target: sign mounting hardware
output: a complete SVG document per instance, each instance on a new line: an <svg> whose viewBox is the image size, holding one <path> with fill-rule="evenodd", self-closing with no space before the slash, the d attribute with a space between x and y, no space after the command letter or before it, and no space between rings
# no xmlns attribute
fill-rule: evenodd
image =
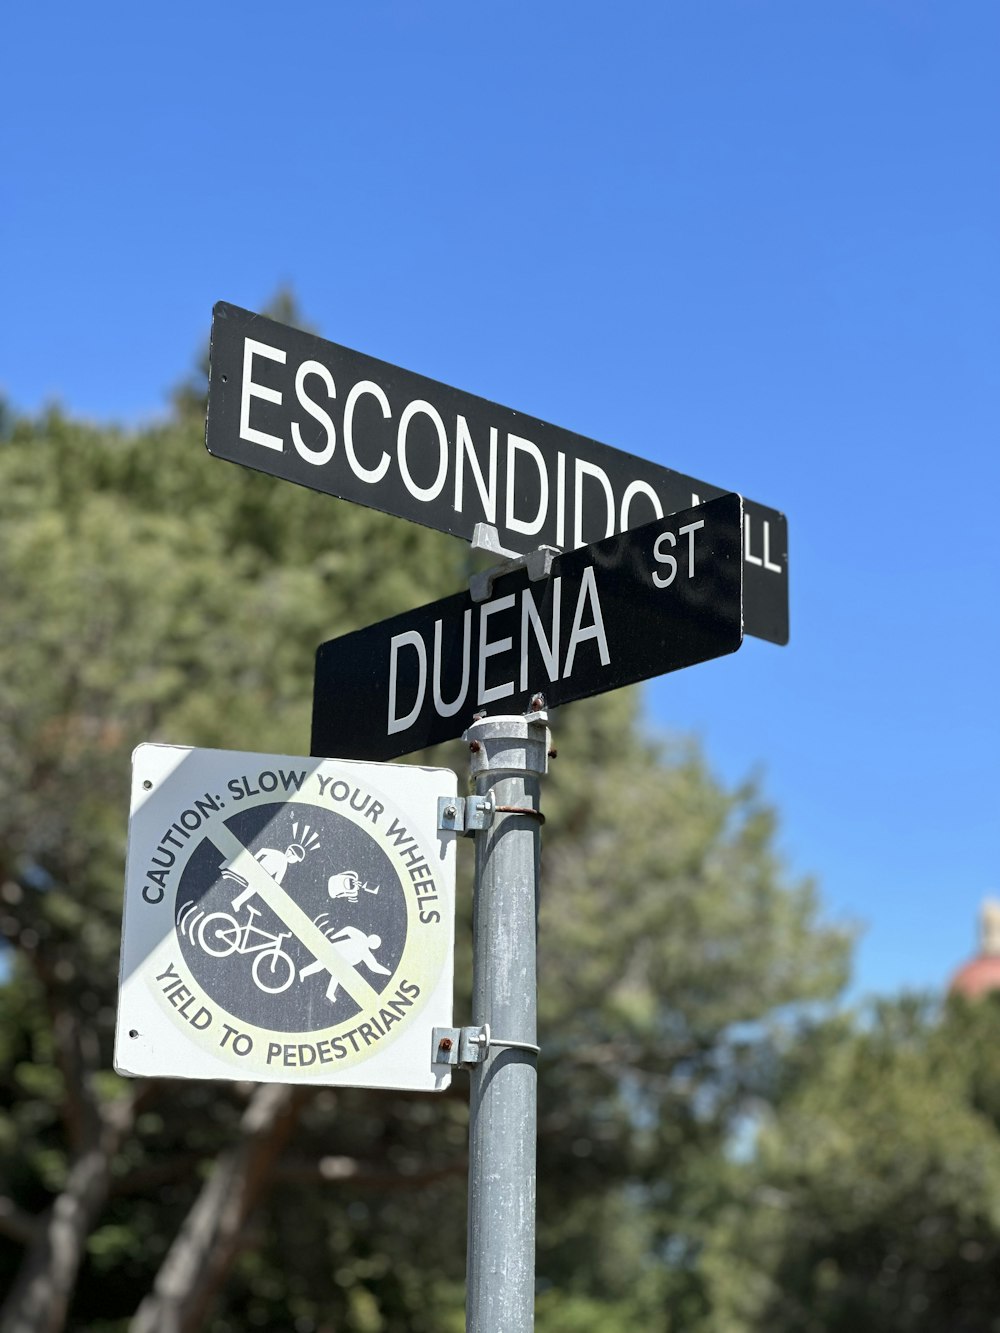
<svg viewBox="0 0 1000 1333"><path fill-rule="evenodd" d="M433 1032L434 1063L469 1068L485 1061L491 1049L515 1050L524 1052L537 1058L542 1048L536 1044L523 1041L506 1040L492 1036L489 1023L478 1027L471 1026L460 1028L435 1028Z"/></svg>
<svg viewBox="0 0 1000 1333"><path fill-rule="evenodd" d="M221 301L213 313L206 444L210 454L469 540L481 522L496 528L498 552L523 554L542 545L571 551L728 492L721 488L535 418ZM782 645L788 640L787 521L778 510L747 500L740 558L744 563L746 632Z"/></svg>
<svg viewBox="0 0 1000 1333"><path fill-rule="evenodd" d="M472 600L477 603L487 601L491 594L494 581L503 574L522 568L526 570L529 580L537 582L550 576L553 559L561 553L556 547L542 546L520 555L506 551L499 544L495 528L485 524L476 524L476 531L471 544L473 551L479 550L504 556L503 560L487 570L473 573L470 577L469 588Z"/></svg>
<svg viewBox="0 0 1000 1333"><path fill-rule="evenodd" d="M491 796L482 797L473 795L465 798L441 797L438 801L438 829L468 835L491 826L496 808Z"/></svg>

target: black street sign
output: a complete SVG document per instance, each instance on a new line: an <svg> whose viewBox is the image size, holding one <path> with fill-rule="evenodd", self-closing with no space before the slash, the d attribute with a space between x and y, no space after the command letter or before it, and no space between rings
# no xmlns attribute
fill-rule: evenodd
<svg viewBox="0 0 1000 1333"><path fill-rule="evenodd" d="M723 494L725 490L220 301L214 308L206 445L213 455L470 540L478 521L495 525L503 548L523 554L544 544L568 551ZM742 543L746 632L781 645L788 640L787 522L779 511L746 501Z"/></svg>
<svg viewBox="0 0 1000 1333"><path fill-rule="evenodd" d="M514 714L528 712L533 695L541 692L548 706L557 706L733 652L742 644L742 500L733 493L554 558L549 576L532 582L524 568L499 576L487 601L477 602L465 591L322 644L317 652L311 754L386 761L462 734L478 712Z"/></svg>

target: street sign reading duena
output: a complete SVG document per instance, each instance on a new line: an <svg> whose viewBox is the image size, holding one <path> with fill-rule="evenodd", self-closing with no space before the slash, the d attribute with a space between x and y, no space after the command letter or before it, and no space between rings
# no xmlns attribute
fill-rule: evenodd
<svg viewBox="0 0 1000 1333"><path fill-rule="evenodd" d="M526 713L536 690L553 707L736 651L742 642L741 585L742 499L733 493L552 559L547 577L532 581L526 568L500 575L487 599L477 603L466 591L322 644L316 654L312 753L389 760L462 734L478 712Z"/></svg>
<svg viewBox="0 0 1000 1333"><path fill-rule="evenodd" d="M214 307L206 445L213 455L470 540L478 522L495 526L502 548L520 555L544 545L570 551L724 494L726 490L223 302ZM782 513L746 500L741 544L745 632L782 645L788 641L787 523Z"/></svg>

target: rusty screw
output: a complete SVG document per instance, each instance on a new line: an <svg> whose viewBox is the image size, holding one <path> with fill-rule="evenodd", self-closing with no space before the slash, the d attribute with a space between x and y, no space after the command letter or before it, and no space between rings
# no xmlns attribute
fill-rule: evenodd
<svg viewBox="0 0 1000 1333"><path fill-rule="evenodd" d="M482 748L481 744L478 740L474 740L469 743L469 748L470 752L474 753L478 753Z"/></svg>
<svg viewBox="0 0 1000 1333"><path fill-rule="evenodd" d="M453 1046L453 1040L448 1037L442 1037L439 1042L439 1050L446 1052L450 1051Z"/></svg>
<svg viewBox="0 0 1000 1333"><path fill-rule="evenodd" d="M548 751L548 757L552 759L556 758L558 754L558 750L555 748L553 748Z"/></svg>

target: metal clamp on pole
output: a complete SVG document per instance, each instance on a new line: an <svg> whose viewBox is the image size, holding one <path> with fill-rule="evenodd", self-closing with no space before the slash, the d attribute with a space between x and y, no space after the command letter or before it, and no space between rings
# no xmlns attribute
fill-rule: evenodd
<svg viewBox="0 0 1000 1333"><path fill-rule="evenodd" d="M480 830L490 828L496 808L491 793L484 796L472 795L466 798L456 797L438 798L438 830L443 831L453 831L465 836L469 836Z"/></svg>
<svg viewBox="0 0 1000 1333"><path fill-rule="evenodd" d="M495 579L520 568L526 569L530 581L536 582L549 576L553 558L560 553L558 548L543 545L535 550L522 555L508 550L500 545L496 526L484 523L476 523L471 544L472 550L504 556L503 562L483 571L471 575L469 584L471 599L478 604L489 599Z"/></svg>
<svg viewBox="0 0 1000 1333"><path fill-rule="evenodd" d="M493 1048L522 1051L537 1058L540 1053L540 1046L527 1042L493 1037L488 1023L478 1027L449 1028L435 1027L432 1032L433 1048L432 1063L457 1067L471 1068L483 1062Z"/></svg>
<svg viewBox="0 0 1000 1333"><path fill-rule="evenodd" d="M504 1039L492 1036L489 1024L485 1024L479 1029L466 1029L470 1033L469 1042L480 1047L484 1058L492 1048L499 1048L524 1051L533 1055L537 1058L540 1054L540 1046L536 1044L517 1040Z"/></svg>
<svg viewBox="0 0 1000 1333"><path fill-rule="evenodd" d="M490 794L486 796L473 795L467 798L447 797L438 799L438 821L437 826L440 831L452 831L464 836L471 836L477 831L490 828L495 814L517 814L533 818L540 824L545 823L545 815L539 810L531 806L497 805Z"/></svg>

